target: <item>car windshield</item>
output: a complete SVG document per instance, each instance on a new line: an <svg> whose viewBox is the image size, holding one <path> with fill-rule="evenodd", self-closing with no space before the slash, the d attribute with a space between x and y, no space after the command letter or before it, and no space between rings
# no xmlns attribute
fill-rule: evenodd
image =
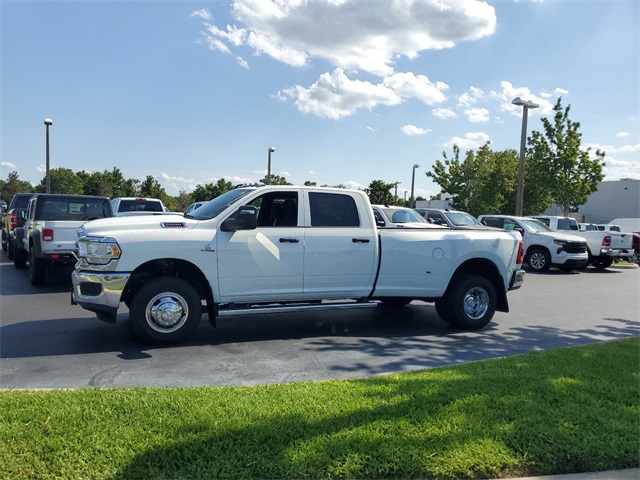
<svg viewBox="0 0 640 480"><path fill-rule="evenodd" d="M532 232L552 232L553 230L540 221L533 219L521 219L520 221L523 226L528 230Z"/></svg>
<svg viewBox="0 0 640 480"><path fill-rule="evenodd" d="M196 210L193 210L190 215L184 215L197 220L208 220L216 217L222 213L227 207L234 203L239 199L247 195L255 189L239 188L227 192L211 200Z"/></svg>
<svg viewBox="0 0 640 480"><path fill-rule="evenodd" d="M446 212L447 217L453 225L458 226L476 226L481 224L476 218L469 214L465 212Z"/></svg>
<svg viewBox="0 0 640 480"><path fill-rule="evenodd" d="M423 216L422 216L417 212L411 209L402 209L384 208L380 210L382 210L387 218L391 223L428 223Z"/></svg>

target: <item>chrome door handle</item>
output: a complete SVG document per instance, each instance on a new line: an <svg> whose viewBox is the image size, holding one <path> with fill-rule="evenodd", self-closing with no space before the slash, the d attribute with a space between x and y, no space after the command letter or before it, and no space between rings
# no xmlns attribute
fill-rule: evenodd
<svg viewBox="0 0 640 480"><path fill-rule="evenodd" d="M355 243L369 243L370 241L370 239L366 238L352 238L352 242Z"/></svg>
<svg viewBox="0 0 640 480"><path fill-rule="evenodd" d="M281 243L299 243L299 239L297 238L280 238L279 241Z"/></svg>

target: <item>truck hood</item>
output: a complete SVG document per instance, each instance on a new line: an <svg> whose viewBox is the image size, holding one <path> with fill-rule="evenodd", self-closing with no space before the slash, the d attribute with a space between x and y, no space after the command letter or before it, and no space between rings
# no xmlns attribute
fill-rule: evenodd
<svg viewBox="0 0 640 480"><path fill-rule="evenodd" d="M111 236L119 232L148 231L152 230L156 231L189 230L194 228L200 221L173 214L161 214L157 215L127 216L99 219L88 222L84 225L84 230L87 236Z"/></svg>
<svg viewBox="0 0 640 480"><path fill-rule="evenodd" d="M578 236L556 232L537 232L532 235L537 235L547 237L551 240L560 240L570 242L575 242L586 243L585 239Z"/></svg>

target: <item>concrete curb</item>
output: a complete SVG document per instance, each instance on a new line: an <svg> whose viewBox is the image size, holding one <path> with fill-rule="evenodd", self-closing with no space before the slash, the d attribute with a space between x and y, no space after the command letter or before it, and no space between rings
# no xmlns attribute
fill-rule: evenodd
<svg viewBox="0 0 640 480"><path fill-rule="evenodd" d="M640 468L630 468L632 469L616 470L598 472L580 473L530 477L523 477L508 479L511 480L638 480L640 477Z"/></svg>

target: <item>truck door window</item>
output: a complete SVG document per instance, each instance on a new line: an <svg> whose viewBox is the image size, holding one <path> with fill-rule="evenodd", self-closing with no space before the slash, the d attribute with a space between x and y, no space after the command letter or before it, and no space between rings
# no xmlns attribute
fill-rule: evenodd
<svg viewBox="0 0 640 480"><path fill-rule="evenodd" d="M298 196L297 192L270 192L255 199L250 204L258 209L257 227L272 227L297 226L298 222Z"/></svg>
<svg viewBox="0 0 640 480"><path fill-rule="evenodd" d="M354 200L350 195L329 193L309 192L311 223L312 226L337 227L360 227L360 221L357 207Z"/></svg>

